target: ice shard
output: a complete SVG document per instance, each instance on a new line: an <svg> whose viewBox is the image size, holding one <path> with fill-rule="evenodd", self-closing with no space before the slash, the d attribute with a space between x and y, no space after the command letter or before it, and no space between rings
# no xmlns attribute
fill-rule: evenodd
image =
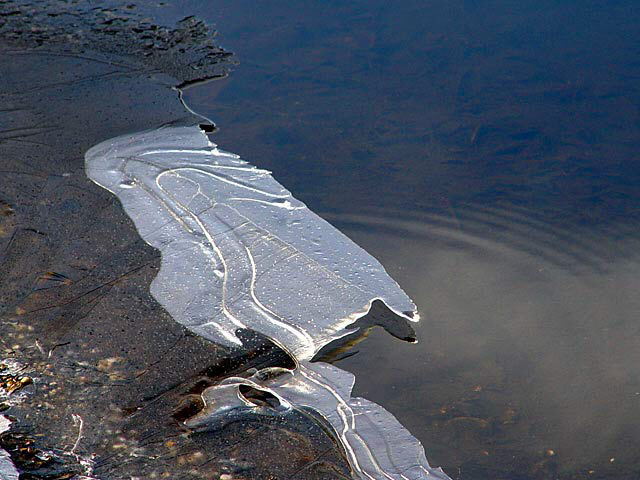
<svg viewBox="0 0 640 480"><path fill-rule="evenodd" d="M354 323L382 301L397 322L418 321L415 305L374 258L292 196L270 173L216 147L199 127L170 127L118 137L91 148L85 156L87 176L117 196L143 239L162 253L161 269L150 287L153 295L179 323L211 341L229 345L242 344L236 332L250 329L266 336L290 354L297 363L296 369L263 369L249 378L231 377L203 392L206 408L188 423L190 427L207 429L239 412L266 413L288 408L312 412L330 427L348 459L357 479L394 479L449 478L439 469L430 468L421 445L388 411L364 399L351 398L354 376L328 364L309 361L325 346L356 331ZM246 389L269 395L275 404L253 402Z"/></svg>
<svg viewBox="0 0 640 480"><path fill-rule="evenodd" d="M406 480L431 479L445 480L450 479L443 471L429 467L422 445L390 413L380 406L363 398L352 398L351 393L354 383L354 376L327 363L301 362L295 370L272 368L259 371L250 378L236 377L227 378L218 385L206 389L202 395L205 407L198 415L187 421L187 426L197 429L217 428L247 413L266 415L273 414L289 409L308 410L319 416L331 427L349 462L356 478ZM263 401L265 393L276 401Z"/></svg>

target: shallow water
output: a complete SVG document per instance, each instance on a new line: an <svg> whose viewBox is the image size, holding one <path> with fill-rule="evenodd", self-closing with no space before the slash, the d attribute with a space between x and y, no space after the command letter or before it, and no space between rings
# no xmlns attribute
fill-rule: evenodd
<svg viewBox="0 0 640 480"><path fill-rule="evenodd" d="M188 7L218 27L221 45L235 51L239 64L229 79L187 91L189 104L214 119L220 128L213 140L269 171L301 199L378 258L416 302L424 320L418 327L419 345L395 343L376 332L357 347L358 354L337 363L357 375L356 392L385 406L424 444L430 461L458 479L637 478L640 472L636 443L640 438L640 328L637 323L638 302L640 188L638 107L640 99L639 9L635 2L457 2L442 4L409 1L392 7L380 2L350 4L307 2L295 8L264 3L192 1Z"/></svg>

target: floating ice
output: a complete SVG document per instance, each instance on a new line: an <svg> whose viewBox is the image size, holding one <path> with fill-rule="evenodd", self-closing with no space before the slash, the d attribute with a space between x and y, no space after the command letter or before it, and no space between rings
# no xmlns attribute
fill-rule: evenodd
<svg viewBox="0 0 640 480"><path fill-rule="evenodd" d="M234 332L241 327L259 331L283 346L298 359L310 360L322 346L349 333L348 326L367 313L373 301L379 297L397 316L416 321L415 305L385 271L379 262L295 198L266 171L252 166L235 155L218 150L198 127L170 127L108 140L90 149L86 155L86 171L92 180L117 195L144 240L162 252L162 267L151 288L152 294L176 320L207 339L224 344L241 344Z"/></svg>
<svg viewBox="0 0 640 480"><path fill-rule="evenodd" d="M429 466L422 446L390 413L380 406L363 398L350 398L355 376L329 364L301 362L295 370L273 368L261 370L250 378L234 377L227 378L218 385L207 389L201 394L206 406L199 414L185 423L193 429L208 428L233 421L233 413L241 415L252 412L264 415L273 414L289 409L310 410L321 416L332 428L357 478L366 479L416 480L421 479L450 480L441 469L434 469ZM254 394L257 392L270 395L275 401L270 404Z"/></svg>
<svg viewBox="0 0 640 480"><path fill-rule="evenodd" d="M267 336L293 356L299 364L295 370L263 369L249 379L232 376L202 394L207 407L188 423L193 428L206 428L238 412L267 413L284 409L312 410L331 426L345 452L356 477L364 479L394 479L449 478L440 470L429 467L421 444L383 408L364 399L351 398L354 376L328 364L309 362L324 346L355 331L353 324L381 301L395 317L393 329L403 333L397 322L418 321L415 305L388 275L380 263L296 199L265 170L254 167L236 156L218 149L198 127L171 127L114 138L91 148L86 155L86 171L90 179L117 195L144 240L161 251L162 266L150 290L176 321L209 340L229 345L241 344L236 331L249 328ZM252 389L272 396L277 405L260 405L242 393Z"/></svg>

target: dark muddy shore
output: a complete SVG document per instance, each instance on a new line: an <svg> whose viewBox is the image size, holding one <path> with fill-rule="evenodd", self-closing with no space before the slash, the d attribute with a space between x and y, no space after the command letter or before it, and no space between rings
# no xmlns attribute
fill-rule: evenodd
<svg viewBox="0 0 640 480"><path fill-rule="evenodd" d="M4 415L15 420L11 430L0 437L0 443L10 454L25 478L61 479L86 474L100 478L218 478L225 473L234 478L349 478L349 469L340 452L321 424L301 414L255 419L239 418L217 432L192 433L180 423L200 408L199 392L226 375L286 361L268 342L248 336L245 350L230 351L193 335L169 317L149 294L149 285L159 267L159 253L142 241L115 197L91 182L84 173L84 154L91 146L114 136L170 124L202 124L208 122L184 109L173 86L194 79L193 71L181 66L163 71L164 60L135 62L131 56L116 56L105 48L68 48L54 43L45 49L32 40L13 37L0 50L0 270L0 363L23 365L18 374L2 376L5 387L23 381L2 406ZM212 75L219 75L226 54L207 57L191 49L195 61L211 62Z"/></svg>

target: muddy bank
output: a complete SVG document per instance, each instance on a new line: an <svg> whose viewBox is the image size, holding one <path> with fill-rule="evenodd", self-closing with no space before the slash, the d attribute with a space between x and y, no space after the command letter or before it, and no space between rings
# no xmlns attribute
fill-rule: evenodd
<svg viewBox="0 0 640 480"><path fill-rule="evenodd" d="M222 430L193 434L181 424L201 407L197 396L205 387L231 373L288 361L264 340L247 335L245 349L229 350L195 336L174 321L149 295L149 285L160 265L159 253L142 241L115 197L93 184L84 174L83 157L88 148L106 139L167 124L201 124L207 121L186 111L172 86L195 78L192 67L201 60L221 62L226 55L198 56L195 48L189 68L163 68L162 60L134 61L135 55L114 56L106 47L91 50L92 35L68 43L52 41L44 48L37 39L6 34L26 30L25 24L8 22L6 16L0 30L5 41L0 54L0 277L0 361L6 368L18 366L10 380L30 379L3 398L2 413L15 420L10 431L3 434L0 441L27 478L71 478L75 475L115 478L167 476L171 478L217 478L226 473L238 478L348 478L350 472L340 452L320 422L296 413L261 419L238 419ZM47 34L49 39L58 39L55 24ZM207 72L221 72L222 66L215 62ZM26 22L24 15L9 15Z"/></svg>

